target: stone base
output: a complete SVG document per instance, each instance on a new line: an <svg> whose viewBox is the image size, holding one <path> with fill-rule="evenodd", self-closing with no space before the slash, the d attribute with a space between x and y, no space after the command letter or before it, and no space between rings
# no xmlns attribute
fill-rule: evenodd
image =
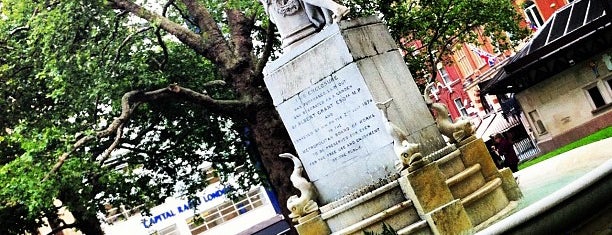
<svg viewBox="0 0 612 235"><path fill-rule="evenodd" d="M474 165L478 163L481 167L481 171L484 177L485 177L485 181L489 181L497 176L498 170L491 157L489 153L487 148L482 139L478 138L459 147L461 154L462 159L466 167Z"/></svg>
<svg viewBox="0 0 612 235"><path fill-rule="evenodd" d="M415 207L420 215L424 215L437 208L448 203L454 199L448 187L445 182L446 178L442 173L435 162L422 167L410 173L406 170L402 171L402 176L399 180L400 185L406 197L413 201Z"/></svg>
<svg viewBox="0 0 612 235"><path fill-rule="evenodd" d="M508 168L504 168L501 170L499 170L499 177L501 178L502 182L502 187L508 199L512 201L516 201L523 197L522 191L520 190L519 186L514 177L512 171Z"/></svg>
<svg viewBox="0 0 612 235"><path fill-rule="evenodd" d="M317 189L319 196L317 201L321 204L328 204L359 189L373 184L395 173L395 155L392 138L385 130L385 119L375 103L394 98L387 111L388 119L407 133L408 142L421 144L421 154L426 155L446 146L444 141L407 68L400 52L387 27L375 17L369 17L340 22L329 26L310 37L274 61L267 64L264 70L264 81L276 108L289 134L306 173Z"/></svg>
<svg viewBox="0 0 612 235"><path fill-rule="evenodd" d="M296 225L295 227L299 235L326 235L331 234L331 232L329 228L325 222L322 219L320 215L311 218Z"/></svg>
<svg viewBox="0 0 612 235"><path fill-rule="evenodd" d="M459 200L455 200L436 209L425 215L426 220L430 226L433 234L470 234L473 226L463 206Z"/></svg>

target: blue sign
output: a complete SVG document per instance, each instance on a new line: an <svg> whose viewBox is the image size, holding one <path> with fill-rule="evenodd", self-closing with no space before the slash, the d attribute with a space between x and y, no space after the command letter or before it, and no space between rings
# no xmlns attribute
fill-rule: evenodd
<svg viewBox="0 0 612 235"><path fill-rule="evenodd" d="M225 186L225 187L209 194L205 195L200 198L199 197L189 201L183 205L177 207L178 214L173 211L175 210L170 210L148 218L142 219L141 222L146 229L157 223L175 216L176 215L190 210L201 204L202 200L205 203L222 196L231 190L231 186Z"/></svg>

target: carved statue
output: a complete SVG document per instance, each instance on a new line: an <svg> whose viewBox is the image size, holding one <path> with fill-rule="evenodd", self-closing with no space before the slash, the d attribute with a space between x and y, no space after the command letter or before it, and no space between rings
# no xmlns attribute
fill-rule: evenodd
<svg viewBox="0 0 612 235"><path fill-rule="evenodd" d="M298 41L321 30L324 26L338 22L349 12L348 8L337 3L332 0L260 0L264 7L272 22L276 24L281 37L282 47L285 48Z"/></svg>
<svg viewBox="0 0 612 235"><path fill-rule="evenodd" d="M385 119L385 126L386 130L391 136L393 140L393 148L396 155L399 159L399 161L396 165L397 170L399 171L421 160L422 156L420 152L420 145L418 144L409 143L407 140L407 135L398 127L390 121L387 114L387 110L390 105L390 103L393 99L392 98L380 103L376 103L382 114Z"/></svg>
<svg viewBox="0 0 612 235"><path fill-rule="evenodd" d="M287 206L291 213L289 216L295 222L297 222L299 218L314 212L318 212L318 205L314 200L317 196L316 189L312 183L305 179L302 175L303 170L303 166L300 160L295 156L289 153L284 153L279 155L279 157L288 158L292 160L294 164L294 169L290 177L290 179L294 187L300 191L300 198L295 195L291 196L287 201Z"/></svg>
<svg viewBox="0 0 612 235"><path fill-rule="evenodd" d="M439 103L435 103L431 100L430 95L430 88L432 84L428 84L425 89L424 96L425 101L432 109L436 111L435 119L439 130L442 134L449 138L451 143L457 143L462 140L465 139L474 134L474 130L469 120L459 120L454 123L449 120L448 117L449 114L448 109L444 104Z"/></svg>

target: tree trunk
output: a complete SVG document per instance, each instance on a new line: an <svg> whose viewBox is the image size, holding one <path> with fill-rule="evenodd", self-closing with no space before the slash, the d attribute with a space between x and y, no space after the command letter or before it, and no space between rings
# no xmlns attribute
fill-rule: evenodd
<svg viewBox="0 0 612 235"><path fill-rule="evenodd" d="M255 112L249 122L253 129L253 133L255 138L264 168L267 173L270 182L278 198L283 214L289 223L291 222L288 216L290 213L286 206L288 198L293 195L299 195L299 191L293 186L289 178L293 170L293 164L290 160L282 159L277 156L282 153L295 153L294 147L288 134L277 112L270 101L268 104L262 105Z"/></svg>
<svg viewBox="0 0 612 235"><path fill-rule="evenodd" d="M103 235L104 233L101 227L100 221L94 216L76 217L78 216L76 213L72 212L76 219L77 224L76 228L84 234L89 235Z"/></svg>
<svg viewBox="0 0 612 235"><path fill-rule="evenodd" d="M65 202L68 204L64 204L68 210L73 216L75 220L71 227L73 227L77 229L84 234L89 235L103 235L104 233L101 227L101 223L95 214L88 210L87 205L79 204L76 205L72 204L68 205L71 201L71 197L75 196L69 191L63 191L58 195L58 199L63 202ZM63 190L69 190L68 188Z"/></svg>

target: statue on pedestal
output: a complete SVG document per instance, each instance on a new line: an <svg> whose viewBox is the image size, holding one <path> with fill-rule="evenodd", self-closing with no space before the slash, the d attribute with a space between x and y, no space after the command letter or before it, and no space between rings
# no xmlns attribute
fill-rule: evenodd
<svg viewBox="0 0 612 235"><path fill-rule="evenodd" d="M295 156L289 153L284 153L279 155L279 157L288 158L292 160L294 164L294 169L290 177L290 179L294 187L300 191L300 196L294 195L290 197L287 201L287 206L291 213L289 216L294 222L298 222L302 217L312 214L319 214L318 208L319 210L318 204L314 201L317 196L316 187L302 176L303 166L300 160Z"/></svg>
<svg viewBox="0 0 612 235"><path fill-rule="evenodd" d="M381 112L385 120L385 127L388 134L392 137L393 141L393 148L395 153L399 160L396 163L396 170L400 171L408 167L409 171L417 169L425 165L426 163L423 159L422 155L420 152L420 144L408 143L407 135L396 125L390 121L388 117L387 110L391 103L393 99L392 98L380 103L375 103Z"/></svg>
<svg viewBox="0 0 612 235"><path fill-rule="evenodd" d="M330 24L339 22L350 10L346 7L341 5L331 0L260 0L264 7L272 22L276 24L281 37L282 47L286 48L292 44L313 34L319 31L325 26Z"/></svg>
<svg viewBox="0 0 612 235"><path fill-rule="evenodd" d="M430 88L432 84L427 85L423 96L426 103L430 108L436 111L435 120L440 133L449 138L449 142L455 144L473 135L474 134L474 130L469 120L459 120L454 123L448 118L449 114L448 109L444 104L440 103L435 103L431 100L430 95Z"/></svg>

